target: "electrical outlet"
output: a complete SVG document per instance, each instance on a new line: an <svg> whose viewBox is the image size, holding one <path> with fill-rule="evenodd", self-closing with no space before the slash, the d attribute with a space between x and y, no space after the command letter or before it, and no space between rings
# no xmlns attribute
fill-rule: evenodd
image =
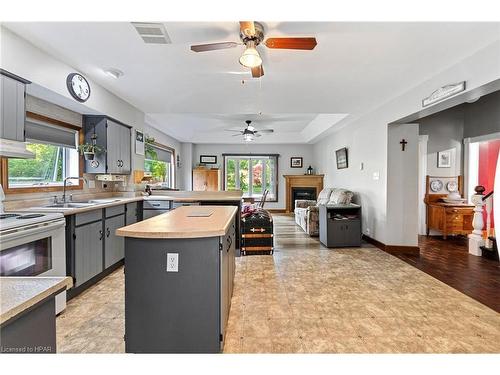
<svg viewBox="0 0 500 375"><path fill-rule="evenodd" d="M167 264L166 271L169 272L178 272L178 266L179 254L177 253L167 253Z"/></svg>
<svg viewBox="0 0 500 375"><path fill-rule="evenodd" d="M380 173L378 172L373 172L373 180L379 180L380 176Z"/></svg>

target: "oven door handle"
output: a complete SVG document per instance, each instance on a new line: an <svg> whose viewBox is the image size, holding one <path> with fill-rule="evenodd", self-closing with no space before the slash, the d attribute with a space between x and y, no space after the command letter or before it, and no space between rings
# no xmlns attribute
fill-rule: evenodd
<svg viewBox="0 0 500 375"><path fill-rule="evenodd" d="M38 233L45 232L61 227L64 228L66 224L64 220L59 220L43 225L35 225L26 229L22 230L16 230L2 234L2 242L17 238L26 236Z"/></svg>

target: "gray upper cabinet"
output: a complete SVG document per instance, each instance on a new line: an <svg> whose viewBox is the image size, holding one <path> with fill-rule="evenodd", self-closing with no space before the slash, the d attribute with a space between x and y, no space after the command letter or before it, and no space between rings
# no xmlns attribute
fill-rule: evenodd
<svg viewBox="0 0 500 375"><path fill-rule="evenodd" d="M0 100L1 106L0 111L1 115L0 134L0 138L23 142L25 141L24 133L25 115L25 85L30 82L7 72L3 70L0 70Z"/></svg>
<svg viewBox="0 0 500 375"><path fill-rule="evenodd" d="M85 173L131 174L131 129L127 126L104 116L84 116L84 122L85 142L90 143L93 135L96 134L96 144L106 150L106 152L96 155L95 159L98 165L93 164L89 161L85 161Z"/></svg>

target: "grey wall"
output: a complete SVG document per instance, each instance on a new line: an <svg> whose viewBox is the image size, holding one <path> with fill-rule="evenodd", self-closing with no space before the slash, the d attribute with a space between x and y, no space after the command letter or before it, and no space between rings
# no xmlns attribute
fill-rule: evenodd
<svg viewBox="0 0 500 375"><path fill-rule="evenodd" d="M309 165L316 166L313 162L313 145L305 144L197 144L193 146L193 167L199 162L199 155L217 155L219 167L223 168L222 153L275 154L279 154L278 165L278 202L270 202L266 203L266 208L285 209L285 193L284 174L304 174ZM304 168L300 169L294 168L290 168L290 157L299 156L303 157L303 164ZM188 189L187 185L185 188Z"/></svg>
<svg viewBox="0 0 500 375"><path fill-rule="evenodd" d="M489 134L497 132L500 132L500 91L497 91L481 98L476 102L469 104L464 104L464 138L475 137Z"/></svg>
<svg viewBox="0 0 500 375"><path fill-rule="evenodd" d="M463 174L463 152L464 124L464 110L463 106L458 106L432 115L419 120L419 135L428 135L427 174L433 176L454 176ZM450 168L437 168L437 155L439 151L452 150L452 162Z"/></svg>

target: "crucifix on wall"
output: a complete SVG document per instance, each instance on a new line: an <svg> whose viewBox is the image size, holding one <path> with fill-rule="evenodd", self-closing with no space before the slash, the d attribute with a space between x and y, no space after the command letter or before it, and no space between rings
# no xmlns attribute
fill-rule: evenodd
<svg viewBox="0 0 500 375"><path fill-rule="evenodd" d="M405 151L405 147L407 143L408 145L408 142L404 139L403 138L400 142L400 143L402 147L402 151Z"/></svg>

